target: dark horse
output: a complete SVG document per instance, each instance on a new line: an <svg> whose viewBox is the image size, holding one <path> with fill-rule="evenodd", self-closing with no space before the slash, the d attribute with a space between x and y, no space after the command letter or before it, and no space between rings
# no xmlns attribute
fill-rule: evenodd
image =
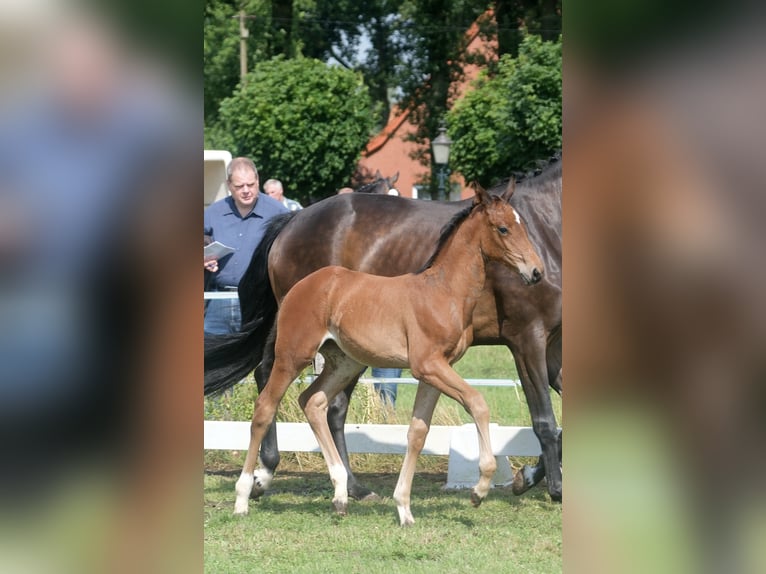
<svg viewBox="0 0 766 574"><path fill-rule="evenodd" d="M321 267L336 265L384 276L397 276L418 270L428 259L444 225L472 201L448 202L418 201L400 197L352 193L328 198L303 210L273 219L239 286L243 325L240 333L205 339L205 395L220 392L235 384L254 369L259 391L265 384L272 369L277 304L299 280ZM561 393L561 160L557 160L536 176L519 182L511 202L527 223L529 234L545 264L546 276L534 286L526 286L519 276L500 264L488 263L486 285L473 313L474 345L505 345L512 351L531 415L533 429L540 442L542 453L537 467L524 467L515 480L517 494L547 476L549 496L561 501L561 438L550 398L549 386ZM372 492L357 482L349 466L343 426L355 380L338 395L328 411L328 420L336 444L349 473L349 495L360 500ZM261 468L256 473L256 486L266 489L280 460L273 426L261 444ZM501 194L506 184L489 190L494 194Z"/></svg>
<svg viewBox="0 0 766 574"><path fill-rule="evenodd" d="M480 478L472 492L471 501L477 507L488 494L496 466L490 442L488 406L481 393L469 386L452 367L471 344L473 310L485 284L487 263L495 260L518 272L528 284L538 283L544 273L542 261L532 244L519 213L506 202L514 188L510 185L506 196L491 196L479 187L472 206L455 216L445 229L431 258L419 272L391 277L372 275L338 266L323 267L299 281L279 304L274 364L268 381L255 403L248 453L236 489L235 514L247 513L261 441L272 424L280 401L288 387L321 349L327 361L320 375L299 397L299 402L320 446L335 489L333 503L338 514L346 514L348 505L347 470L335 445L327 419L328 403L347 385L355 382L368 365L391 367L409 366L420 381L408 434L408 446L394 495L402 526L415 523L410 508L410 495L416 460L424 444L436 402L442 392L460 403L475 421L479 440Z"/></svg>

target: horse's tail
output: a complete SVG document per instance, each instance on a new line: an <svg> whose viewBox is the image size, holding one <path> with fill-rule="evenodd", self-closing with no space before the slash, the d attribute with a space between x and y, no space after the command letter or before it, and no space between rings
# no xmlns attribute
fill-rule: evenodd
<svg viewBox="0 0 766 574"><path fill-rule="evenodd" d="M255 251L247 270L240 283L238 291L242 317L242 326L239 332L226 335L205 335L204 382L204 395L210 395L219 393L233 386L247 375L261 363L266 342L274 324L277 311L277 303L269 280L268 269L268 259L271 248L277 236L298 211L274 217L269 223L262 239Z"/></svg>

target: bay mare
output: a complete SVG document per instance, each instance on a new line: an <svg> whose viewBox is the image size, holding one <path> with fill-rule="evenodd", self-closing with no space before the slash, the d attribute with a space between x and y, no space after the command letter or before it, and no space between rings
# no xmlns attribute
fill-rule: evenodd
<svg viewBox="0 0 766 574"><path fill-rule="evenodd" d="M267 339L275 323L277 304L295 283L315 270L328 265L339 265L379 275L394 276L418 270L430 255L444 225L472 201L448 202L421 201L398 197L352 193L328 198L303 210L273 219L239 287L243 320L242 333L206 339L205 362L205 394L213 394L231 387L254 369L259 390L263 388L271 370L273 342ZM561 441L549 394L549 385L561 393L561 159L553 162L537 176L519 182L510 202L525 220L531 238L543 258L546 274L542 281L530 287L503 265L489 263L484 290L473 313L474 345L503 345L511 350L530 411L532 425L543 452L537 467L524 467L516 476L514 492L521 492L541 479L547 468L548 490L553 500L561 500ZM337 446L349 473L349 494L360 500L373 493L357 481L349 467L344 432L348 401L354 387L353 381L330 405L327 419ZM256 470L256 485L266 489L279 462L275 427L265 435L261 448L261 469ZM506 188L504 184L488 191L497 194Z"/></svg>
<svg viewBox="0 0 766 574"><path fill-rule="evenodd" d="M338 514L346 514L348 504L347 471L333 441L326 415L329 402L369 366L409 368L420 382L408 435L408 446L394 496L402 526L415 523L410 508L410 494L415 465L426 439L436 401L442 392L460 403L473 418L478 431L480 480L472 491L471 502L477 507L487 495L496 467L489 436L489 409L481 393L469 386L450 366L462 357L473 340L472 315L485 283L487 261L496 261L519 273L527 285L539 282L543 275L543 263L530 240L519 214L507 203L514 190L511 184L503 197L491 196L479 188L471 205L456 215L445 228L432 256L420 271L395 277L376 276L338 266L323 267L299 281L282 300L278 313L274 360L268 382L256 400L251 429L251 439L244 467L236 486L235 514L247 514L261 440L274 421L277 409L288 387L321 350L327 361L320 375L298 398L323 453L335 490L333 502Z"/></svg>

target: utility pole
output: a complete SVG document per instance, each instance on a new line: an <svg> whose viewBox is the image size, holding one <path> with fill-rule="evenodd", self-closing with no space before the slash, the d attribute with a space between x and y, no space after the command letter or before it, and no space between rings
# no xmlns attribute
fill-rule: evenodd
<svg viewBox="0 0 766 574"><path fill-rule="evenodd" d="M249 31L245 25L245 21L247 17L243 8L239 13L240 50L240 73L242 86L244 86L246 82L247 68L247 39L249 36Z"/></svg>

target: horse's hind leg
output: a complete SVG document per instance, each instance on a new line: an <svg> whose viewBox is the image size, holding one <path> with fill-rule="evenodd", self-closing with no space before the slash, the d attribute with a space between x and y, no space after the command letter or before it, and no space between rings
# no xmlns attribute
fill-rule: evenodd
<svg viewBox="0 0 766 574"><path fill-rule="evenodd" d="M299 402L315 435L325 459L334 489L333 504L338 514L346 515L348 506L348 474L336 447L328 424L327 413L330 401L361 372L364 366L347 357L333 344L324 346L322 352L325 359L325 365L319 377L299 396Z"/></svg>
<svg viewBox="0 0 766 574"><path fill-rule="evenodd" d="M269 488L280 460L280 454L278 449L276 425L271 424L263 438L260 448L259 466L254 472L254 485L250 496L257 499ZM270 376L273 367L275 350L276 326L276 321L265 343L262 362L255 370L254 376L259 393L262 392Z"/></svg>
<svg viewBox="0 0 766 574"><path fill-rule="evenodd" d="M407 449L393 497L396 504L401 526L415 524L410 505L411 488L416 466L417 460L423 448L430 426L435 406L441 394L437 389L429 385L420 383L417 390L412 417L407 436L408 442Z"/></svg>
<svg viewBox="0 0 766 574"><path fill-rule="evenodd" d="M248 500L255 482L254 474L258 460L259 449L264 436L273 424L278 406L288 387L297 376L311 361L321 340L321 334L317 335L309 327L299 331L290 339L286 336L278 336L276 344L276 357L269 380L256 400L251 426L251 436L248 450L242 472L236 484L235 514L246 514L248 510ZM282 333L296 333L295 329L281 329Z"/></svg>
<svg viewBox="0 0 766 574"><path fill-rule="evenodd" d="M351 469L345 437L345 424L351 395L356 387L361 371L340 394L339 392L330 403L327 415L328 425L332 434L334 442L348 474L348 495L355 500L376 500L379 496L357 480Z"/></svg>

